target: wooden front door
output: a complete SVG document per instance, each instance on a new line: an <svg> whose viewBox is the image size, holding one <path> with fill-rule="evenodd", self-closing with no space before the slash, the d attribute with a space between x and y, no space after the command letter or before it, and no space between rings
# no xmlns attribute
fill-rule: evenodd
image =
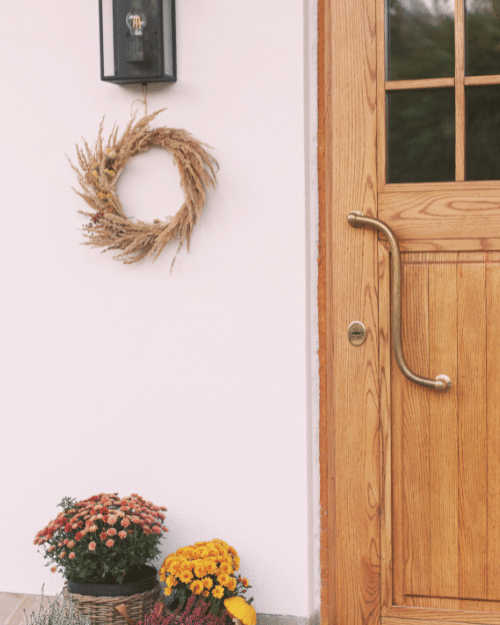
<svg viewBox="0 0 500 625"><path fill-rule="evenodd" d="M320 0L320 176L321 212L320 303L322 307L322 409L323 599L322 622L334 625L500 624L500 1L492 0L404 0ZM452 390L441 394L410 382L399 370L392 355L390 251L384 239L371 228L351 229L346 218L352 210L380 219L393 230L401 247L403 270L402 310L403 350L409 366L415 373L432 379L444 373L452 379ZM347 330L353 320L364 323L367 338L361 346L351 345ZM404 67L404 54L417 56Z"/></svg>

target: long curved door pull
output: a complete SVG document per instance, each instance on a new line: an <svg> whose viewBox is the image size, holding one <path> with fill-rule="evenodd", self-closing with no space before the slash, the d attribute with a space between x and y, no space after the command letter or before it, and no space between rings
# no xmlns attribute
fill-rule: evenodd
<svg viewBox="0 0 500 625"><path fill-rule="evenodd" d="M434 379L424 378L412 372L405 361L402 348L401 327L401 289L402 275L400 250L394 233L387 225L378 219L367 217L356 211L348 214L347 220L350 226L357 228L367 225L383 233L387 239L391 250L392 278L391 290L392 294L391 329L393 348L396 361L401 372L411 381L417 384L434 389L439 392L447 392L451 387L451 379L445 375L439 375Z"/></svg>

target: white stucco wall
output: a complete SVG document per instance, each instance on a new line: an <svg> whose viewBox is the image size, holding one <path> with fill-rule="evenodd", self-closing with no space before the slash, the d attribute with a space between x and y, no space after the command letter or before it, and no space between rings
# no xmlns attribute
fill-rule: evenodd
<svg viewBox="0 0 500 625"><path fill-rule="evenodd" d="M181 250L171 275L168 270L176 248L168 248L157 261L125 266L103 253L80 245L83 202L71 189L77 182L64 154L75 159L75 143L94 140L103 114L108 132L116 120L124 128L134 99L142 97L141 87L122 87L100 82L97 0L53 0L49 3L21 2L9 4L9 25L0 35L1 81L0 181L2 214L0 232L0 397L1 537L0 591L31 593L58 593L63 580L49 573L32 542L36 532L57 514L56 504L66 495L81 498L100 492L137 493L168 509L166 524L170 529L163 555L187 543L219 537L234 545L241 557L243 574L250 578L258 612L310 616L318 606L317 467L318 374L315 301L316 225L315 130L315 2L306 0L199 1L177 0L178 82L169 87L149 85L148 111L166 107L156 124L184 128L211 146L220 166L217 185L193 234L190 254ZM132 161L120 184L120 196L129 215L145 219L161 218L178 210L182 197L176 172L167 153L156 150Z"/></svg>

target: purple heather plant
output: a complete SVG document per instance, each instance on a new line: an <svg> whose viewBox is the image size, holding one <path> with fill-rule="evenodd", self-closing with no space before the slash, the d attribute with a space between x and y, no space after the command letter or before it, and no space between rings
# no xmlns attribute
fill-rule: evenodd
<svg viewBox="0 0 500 625"><path fill-rule="evenodd" d="M152 612L145 617L138 625L231 625L231 620L225 608L218 617L210 611L210 604L193 594L188 600L184 608L179 607L172 613L166 611L165 605L161 602L156 603Z"/></svg>

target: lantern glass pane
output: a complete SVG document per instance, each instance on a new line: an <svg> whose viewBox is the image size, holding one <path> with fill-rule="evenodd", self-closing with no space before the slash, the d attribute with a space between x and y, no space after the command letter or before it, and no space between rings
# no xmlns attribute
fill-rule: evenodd
<svg viewBox="0 0 500 625"><path fill-rule="evenodd" d="M102 28L103 46L102 50L103 56L103 60L102 58L104 76L112 76L115 74L114 51L113 26L113 0L102 0Z"/></svg>
<svg viewBox="0 0 500 625"><path fill-rule="evenodd" d="M164 4L163 15L163 27L164 49L164 74L170 76L174 76L173 39L173 18L172 13L173 9L171 0L167 0Z"/></svg>

